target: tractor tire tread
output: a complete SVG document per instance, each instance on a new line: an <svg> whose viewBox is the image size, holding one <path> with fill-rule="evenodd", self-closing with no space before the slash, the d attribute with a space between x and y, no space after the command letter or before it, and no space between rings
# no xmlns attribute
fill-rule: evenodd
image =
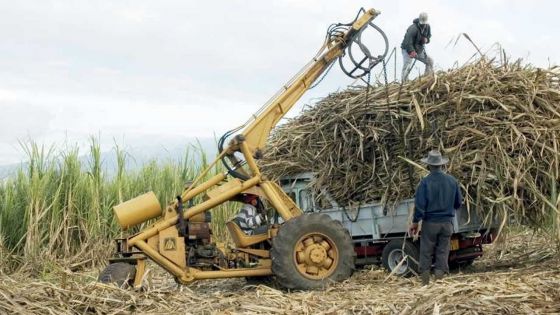
<svg viewBox="0 0 560 315"><path fill-rule="evenodd" d="M287 221L280 228L277 235L273 240L271 252L272 266L272 270L278 283L282 286L288 289L312 289L324 287L328 283L334 281L341 281L350 277L355 269L354 266L355 254L350 236L346 229L338 221L334 220L326 214L316 213L302 215ZM300 274L294 262L293 255L293 251L297 241L304 235L313 232L319 232L325 234L334 242L338 249L339 259L338 264L333 274L329 278L317 280L307 278Z"/></svg>

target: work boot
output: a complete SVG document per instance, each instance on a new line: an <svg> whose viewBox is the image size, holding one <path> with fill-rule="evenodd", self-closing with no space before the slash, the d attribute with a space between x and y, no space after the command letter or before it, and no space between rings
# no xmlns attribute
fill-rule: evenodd
<svg viewBox="0 0 560 315"><path fill-rule="evenodd" d="M422 286L425 286L429 284L430 276L430 272L428 271L424 271L426 272L422 272L420 276L421 280Z"/></svg>
<svg viewBox="0 0 560 315"><path fill-rule="evenodd" d="M435 280L439 280L443 279L443 278L445 274L445 272L441 270L437 270L437 268L434 272L435 278Z"/></svg>

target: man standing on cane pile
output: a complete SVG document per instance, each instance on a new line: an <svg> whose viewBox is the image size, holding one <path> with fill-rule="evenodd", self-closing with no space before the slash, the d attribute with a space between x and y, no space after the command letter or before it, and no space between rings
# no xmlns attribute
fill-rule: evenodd
<svg viewBox="0 0 560 315"><path fill-rule="evenodd" d="M428 285L429 281L433 255L435 249L435 264L434 273L436 280L441 278L449 271L448 262L450 247L450 239L453 232L453 220L456 210L460 208L462 201L462 196L458 181L452 176L443 172L442 166L448 163L448 159L443 157L439 151L433 150L421 161L429 166L430 174L422 179L419 184L415 196L415 209L412 223L409 230L412 235L416 234L418 230L418 222L422 221L420 241L420 254L419 269L422 285Z"/></svg>
<svg viewBox="0 0 560 315"><path fill-rule="evenodd" d="M429 43L431 38L431 26L427 23L428 17L427 13L423 12L418 16L420 17L413 20L413 24L408 28L401 45L403 58L403 65L401 78L402 82L406 82L414 64L413 60L419 61L425 64L425 74L433 73L433 59L426 54L425 45Z"/></svg>

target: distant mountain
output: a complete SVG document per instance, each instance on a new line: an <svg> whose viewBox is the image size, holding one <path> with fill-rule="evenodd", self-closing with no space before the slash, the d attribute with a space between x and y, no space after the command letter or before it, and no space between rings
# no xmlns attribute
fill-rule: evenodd
<svg viewBox="0 0 560 315"><path fill-rule="evenodd" d="M0 180L7 178L10 176L12 176L16 171L20 165L19 163L17 164L12 164L4 165L0 165Z"/></svg>
<svg viewBox="0 0 560 315"><path fill-rule="evenodd" d="M118 146L127 153L126 160L126 164L127 170L134 170L139 168L149 162L154 160L158 162L180 161L185 158L187 151L195 161L199 161L202 155L205 154L208 160L213 160L217 153L217 147L216 140L212 138L203 138L173 137L147 136L137 139L124 141ZM101 154L102 166L107 175L111 175L115 173L117 168L117 158L115 145L110 142L101 143ZM5 179L13 175L21 167L27 167L27 161L23 161L19 163L4 165L0 165L0 180ZM80 150L80 159L84 167L88 166L90 158L88 148Z"/></svg>
<svg viewBox="0 0 560 315"><path fill-rule="evenodd" d="M127 155L127 165L133 169L140 167L150 161L155 160L160 162L173 161L178 161L185 158L187 152L198 160L204 153L209 160L213 159L217 153L217 147L216 140L208 138L201 139L185 138L180 140L161 139L157 141L127 145L123 148ZM102 158L105 165L110 169L114 166L116 168L116 153L113 147L112 151L102 153Z"/></svg>

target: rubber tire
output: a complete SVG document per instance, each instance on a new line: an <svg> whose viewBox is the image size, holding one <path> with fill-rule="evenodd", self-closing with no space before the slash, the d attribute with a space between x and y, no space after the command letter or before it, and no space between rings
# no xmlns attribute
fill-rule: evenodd
<svg viewBox="0 0 560 315"><path fill-rule="evenodd" d="M325 287L329 283L335 281L342 281L350 277L354 270L355 253L350 235L340 222L334 220L326 214L316 213L304 214L289 220L281 225L277 235L273 240L272 247L270 252L272 261L272 270L278 284L288 289L312 289ZM307 278L300 273L297 268L293 257L296 244L300 238L307 234L313 232L317 232L328 236L338 249L338 254L339 260L336 268L330 276L324 279L315 280Z"/></svg>
<svg viewBox="0 0 560 315"><path fill-rule="evenodd" d="M115 263L110 263L100 274L97 281L104 283L115 283L118 287L122 287L125 285L131 285L136 273L136 267L130 264L122 262Z"/></svg>
<svg viewBox="0 0 560 315"><path fill-rule="evenodd" d="M409 268L404 274L395 274L403 277L409 277L419 272L419 265L415 261L419 262L419 251L418 246L411 242L406 239L404 247L404 253L414 259L407 259L407 261ZM403 239L395 239L386 244L383 250L382 255L382 263L384 267L389 271L387 272L392 272L388 262L389 254L394 250L399 249L403 249Z"/></svg>

